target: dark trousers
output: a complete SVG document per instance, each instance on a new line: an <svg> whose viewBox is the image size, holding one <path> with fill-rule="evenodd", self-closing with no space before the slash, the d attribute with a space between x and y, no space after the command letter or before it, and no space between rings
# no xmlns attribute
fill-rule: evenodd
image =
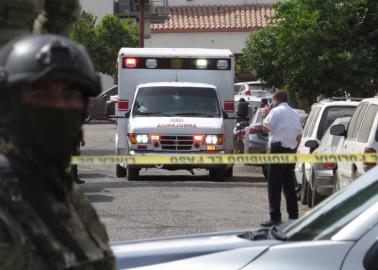
<svg viewBox="0 0 378 270"><path fill-rule="evenodd" d="M295 183L294 164L268 164L268 190L269 204L271 220L278 222L282 221L281 220L281 213L280 209L281 203L281 194L283 190L286 201L287 206L287 210L290 219L294 219L298 218L298 205L296 192L295 187ZM271 153L295 153L291 149L282 147L280 143L272 143L271 148Z"/></svg>

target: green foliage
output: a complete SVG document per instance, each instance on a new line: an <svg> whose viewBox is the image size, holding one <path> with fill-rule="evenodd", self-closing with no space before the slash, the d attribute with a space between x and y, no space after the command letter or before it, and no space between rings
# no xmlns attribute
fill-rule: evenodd
<svg viewBox="0 0 378 270"><path fill-rule="evenodd" d="M138 34L136 24L130 19L121 19L112 15L107 15L101 19L97 26L96 24L97 18L91 14L84 11L82 11L80 18L74 26L70 36L71 39L79 43L85 47L90 55L96 67L97 71L114 77L117 73L116 66L116 61L118 53L121 47L136 47L138 43Z"/></svg>
<svg viewBox="0 0 378 270"><path fill-rule="evenodd" d="M342 95L346 92L354 96L370 96L375 94L378 88L377 56L378 48L377 37L378 33L378 2L374 0L316 0L290 0L277 3L276 14L268 27L251 34L247 47L243 52L243 66L253 72L270 85L279 88L286 89L295 95L310 102L314 101L318 95L329 96Z"/></svg>

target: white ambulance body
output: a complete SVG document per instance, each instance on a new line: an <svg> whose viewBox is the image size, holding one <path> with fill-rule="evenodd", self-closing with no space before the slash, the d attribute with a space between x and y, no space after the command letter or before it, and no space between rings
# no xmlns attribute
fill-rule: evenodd
<svg viewBox="0 0 378 270"><path fill-rule="evenodd" d="M233 138L232 133L234 122L231 118L234 112L233 90L234 84L234 56L230 50L154 48L121 48L118 58L118 103L117 110L118 122L116 140L116 154L121 155L195 154L206 153L232 153L233 145ZM232 166L208 165L202 167L198 165L174 166L127 166L121 163L117 168L117 176L122 177L128 175L129 180L137 180L141 168L155 167L175 170L201 168L209 169L212 178L219 178L232 175Z"/></svg>

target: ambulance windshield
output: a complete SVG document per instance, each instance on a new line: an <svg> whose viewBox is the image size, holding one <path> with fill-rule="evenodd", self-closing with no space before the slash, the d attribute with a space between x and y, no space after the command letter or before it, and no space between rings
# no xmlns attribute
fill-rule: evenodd
<svg viewBox="0 0 378 270"><path fill-rule="evenodd" d="M208 117L210 118L221 117L221 111L216 91L212 88L196 87L171 87L159 86L157 87L148 87L140 88L139 90L132 110L133 116L167 116Z"/></svg>

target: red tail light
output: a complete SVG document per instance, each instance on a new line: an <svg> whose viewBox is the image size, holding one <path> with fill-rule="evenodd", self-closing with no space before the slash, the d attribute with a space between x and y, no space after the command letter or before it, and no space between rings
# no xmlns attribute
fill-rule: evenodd
<svg viewBox="0 0 378 270"><path fill-rule="evenodd" d="M118 111L128 111L129 109L129 101L127 100L118 100Z"/></svg>
<svg viewBox="0 0 378 270"><path fill-rule="evenodd" d="M378 165L374 162L364 162L363 165L365 171L369 170L370 169L376 165ZM375 154L376 152L376 150L372 148L365 148L364 153L367 154Z"/></svg>
<svg viewBox="0 0 378 270"><path fill-rule="evenodd" d="M224 111L228 113L233 113L235 108L234 107L234 101L225 101L224 104Z"/></svg>
<svg viewBox="0 0 378 270"><path fill-rule="evenodd" d="M324 163L323 166L325 169L329 169L332 170L336 168L337 164L336 163L332 163L331 162L327 163Z"/></svg>
<svg viewBox="0 0 378 270"><path fill-rule="evenodd" d="M250 127L249 132L249 134L257 134L262 132L262 128L260 127Z"/></svg>

